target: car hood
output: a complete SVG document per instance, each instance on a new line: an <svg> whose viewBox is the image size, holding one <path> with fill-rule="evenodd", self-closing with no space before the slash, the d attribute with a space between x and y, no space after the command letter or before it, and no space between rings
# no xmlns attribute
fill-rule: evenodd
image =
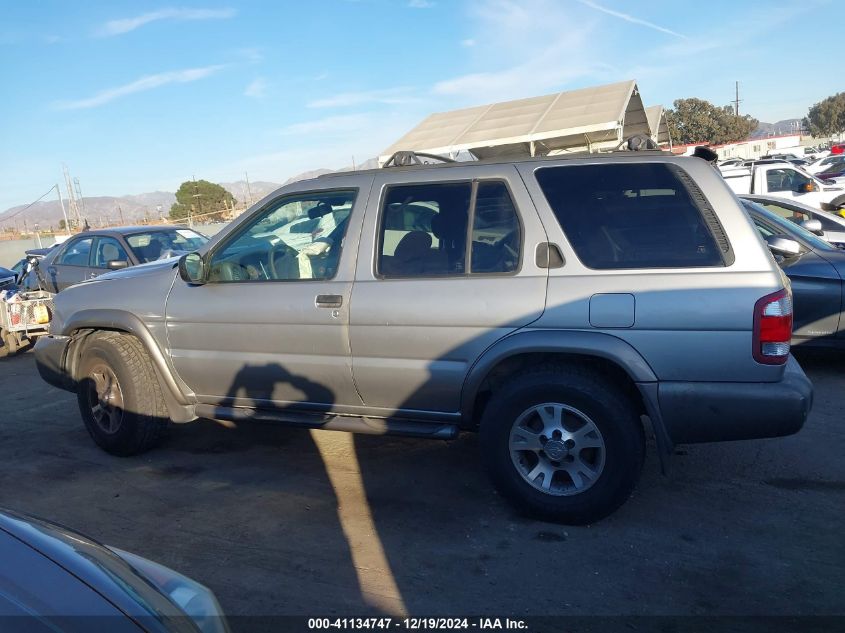
<svg viewBox="0 0 845 633"><path fill-rule="evenodd" d="M122 280L159 274L163 274L164 271L173 270L177 267L179 257L171 257L119 270L106 273L98 276L92 281L113 280Z"/></svg>

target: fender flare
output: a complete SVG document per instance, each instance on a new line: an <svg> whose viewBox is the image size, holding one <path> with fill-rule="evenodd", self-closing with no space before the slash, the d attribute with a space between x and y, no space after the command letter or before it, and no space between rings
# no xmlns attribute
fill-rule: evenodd
<svg viewBox="0 0 845 633"><path fill-rule="evenodd" d="M646 383L657 382L657 377L643 357L628 343L614 336L600 332L569 330L549 330L534 329L519 331L499 340L486 350L475 362L470 369L464 381L461 396L461 416L464 421L470 420L475 400L481 385L491 370L502 361L510 357L527 353L565 353L599 357L613 362L621 367L635 383Z"/></svg>
<svg viewBox="0 0 845 633"><path fill-rule="evenodd" d="M184 422L195 419L193 412L195 401L192 393L184 391L177 381L174 370L150 331L136 315L121 310L107 309L93 309L76 312L64 323L62 335L72 336L81 330L109 330L126 332L138 338L149 355L160 384L173 421ZM66 365L65 370L74 375L76 368L74 359L69 357L65 359Z"/></svg>

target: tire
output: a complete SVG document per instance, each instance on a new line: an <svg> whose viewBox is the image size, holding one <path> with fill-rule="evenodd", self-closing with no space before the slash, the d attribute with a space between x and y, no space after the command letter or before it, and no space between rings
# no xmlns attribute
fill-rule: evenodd
<svg viewBox="0 0 845 633"><path fill-rule="evenodd" d="M77 374L77 397L81 415L87 430L97 445L111 454L125 456L139 454L152 448L162 435L169 421L167 409L155 371L146 350L136 337L116 332L97 332L87 338Z"/></svg>
<svg viewBox="0 0 845 633"><path fill-rule="evenodd" d="M7 356L13 356L19 351L21 346L17 337L17 335L10 331L2 330L0 333L5 351Z"/></svg>
<svg viewBox="0 0 845 633"><path fill-rule="evenodd" d="M845 194L832 200L830 204L835 210L840 209L845 209Z"/></svg>
<svg viewBox="0 0 845 633"><path fill-rule="evenodd" d="M644 431L634 403L599 374L573 366L542 366L517 375L492 395L481 419L480 436L483 462L496 488L522 512L547 520L576 525L595 522L609 515L624 503L632 493L639 478L645 455Z"/></svg>

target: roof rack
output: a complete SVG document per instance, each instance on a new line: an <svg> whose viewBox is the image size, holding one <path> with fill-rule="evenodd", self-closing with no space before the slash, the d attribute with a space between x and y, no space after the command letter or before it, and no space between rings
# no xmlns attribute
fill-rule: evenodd
<svg viewBox="0 0 845 633"><path fill-rule="evenodd" d="M391 155L389 159L384 163L383 168L412 166L415 165L423 165L428 163L423 162L422 158L430 159L444 163L453 163L457 161L441 155L410 151L397 151Z"/></svg>

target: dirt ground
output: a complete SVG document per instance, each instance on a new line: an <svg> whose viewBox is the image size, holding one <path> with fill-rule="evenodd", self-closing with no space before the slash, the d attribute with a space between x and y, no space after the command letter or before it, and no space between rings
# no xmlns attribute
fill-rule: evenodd
<svg viewBox="0 0 845 633"><path fill-rule="evenodd" d="M483 615L845 615L845 419L845 354L800 354L799 359L816 386L815 407L802 432L783 439L679 447L668 478L661 475L655 452L650 452L638 491L620 511L595 526L572 528L519 517L492 489L480 467L477 439L469 434L451 442L358 436L244 424L233 430L206 421L175 427L162 447L138 458L115 458L96 448L81 424L74 395L49 388L37 376L32 353L0 361L0 388L4 394L0 422L0 506L35 514L74 527L102 542L157 560L211 587L228 615L362 615L366 614Z"/></svg>

